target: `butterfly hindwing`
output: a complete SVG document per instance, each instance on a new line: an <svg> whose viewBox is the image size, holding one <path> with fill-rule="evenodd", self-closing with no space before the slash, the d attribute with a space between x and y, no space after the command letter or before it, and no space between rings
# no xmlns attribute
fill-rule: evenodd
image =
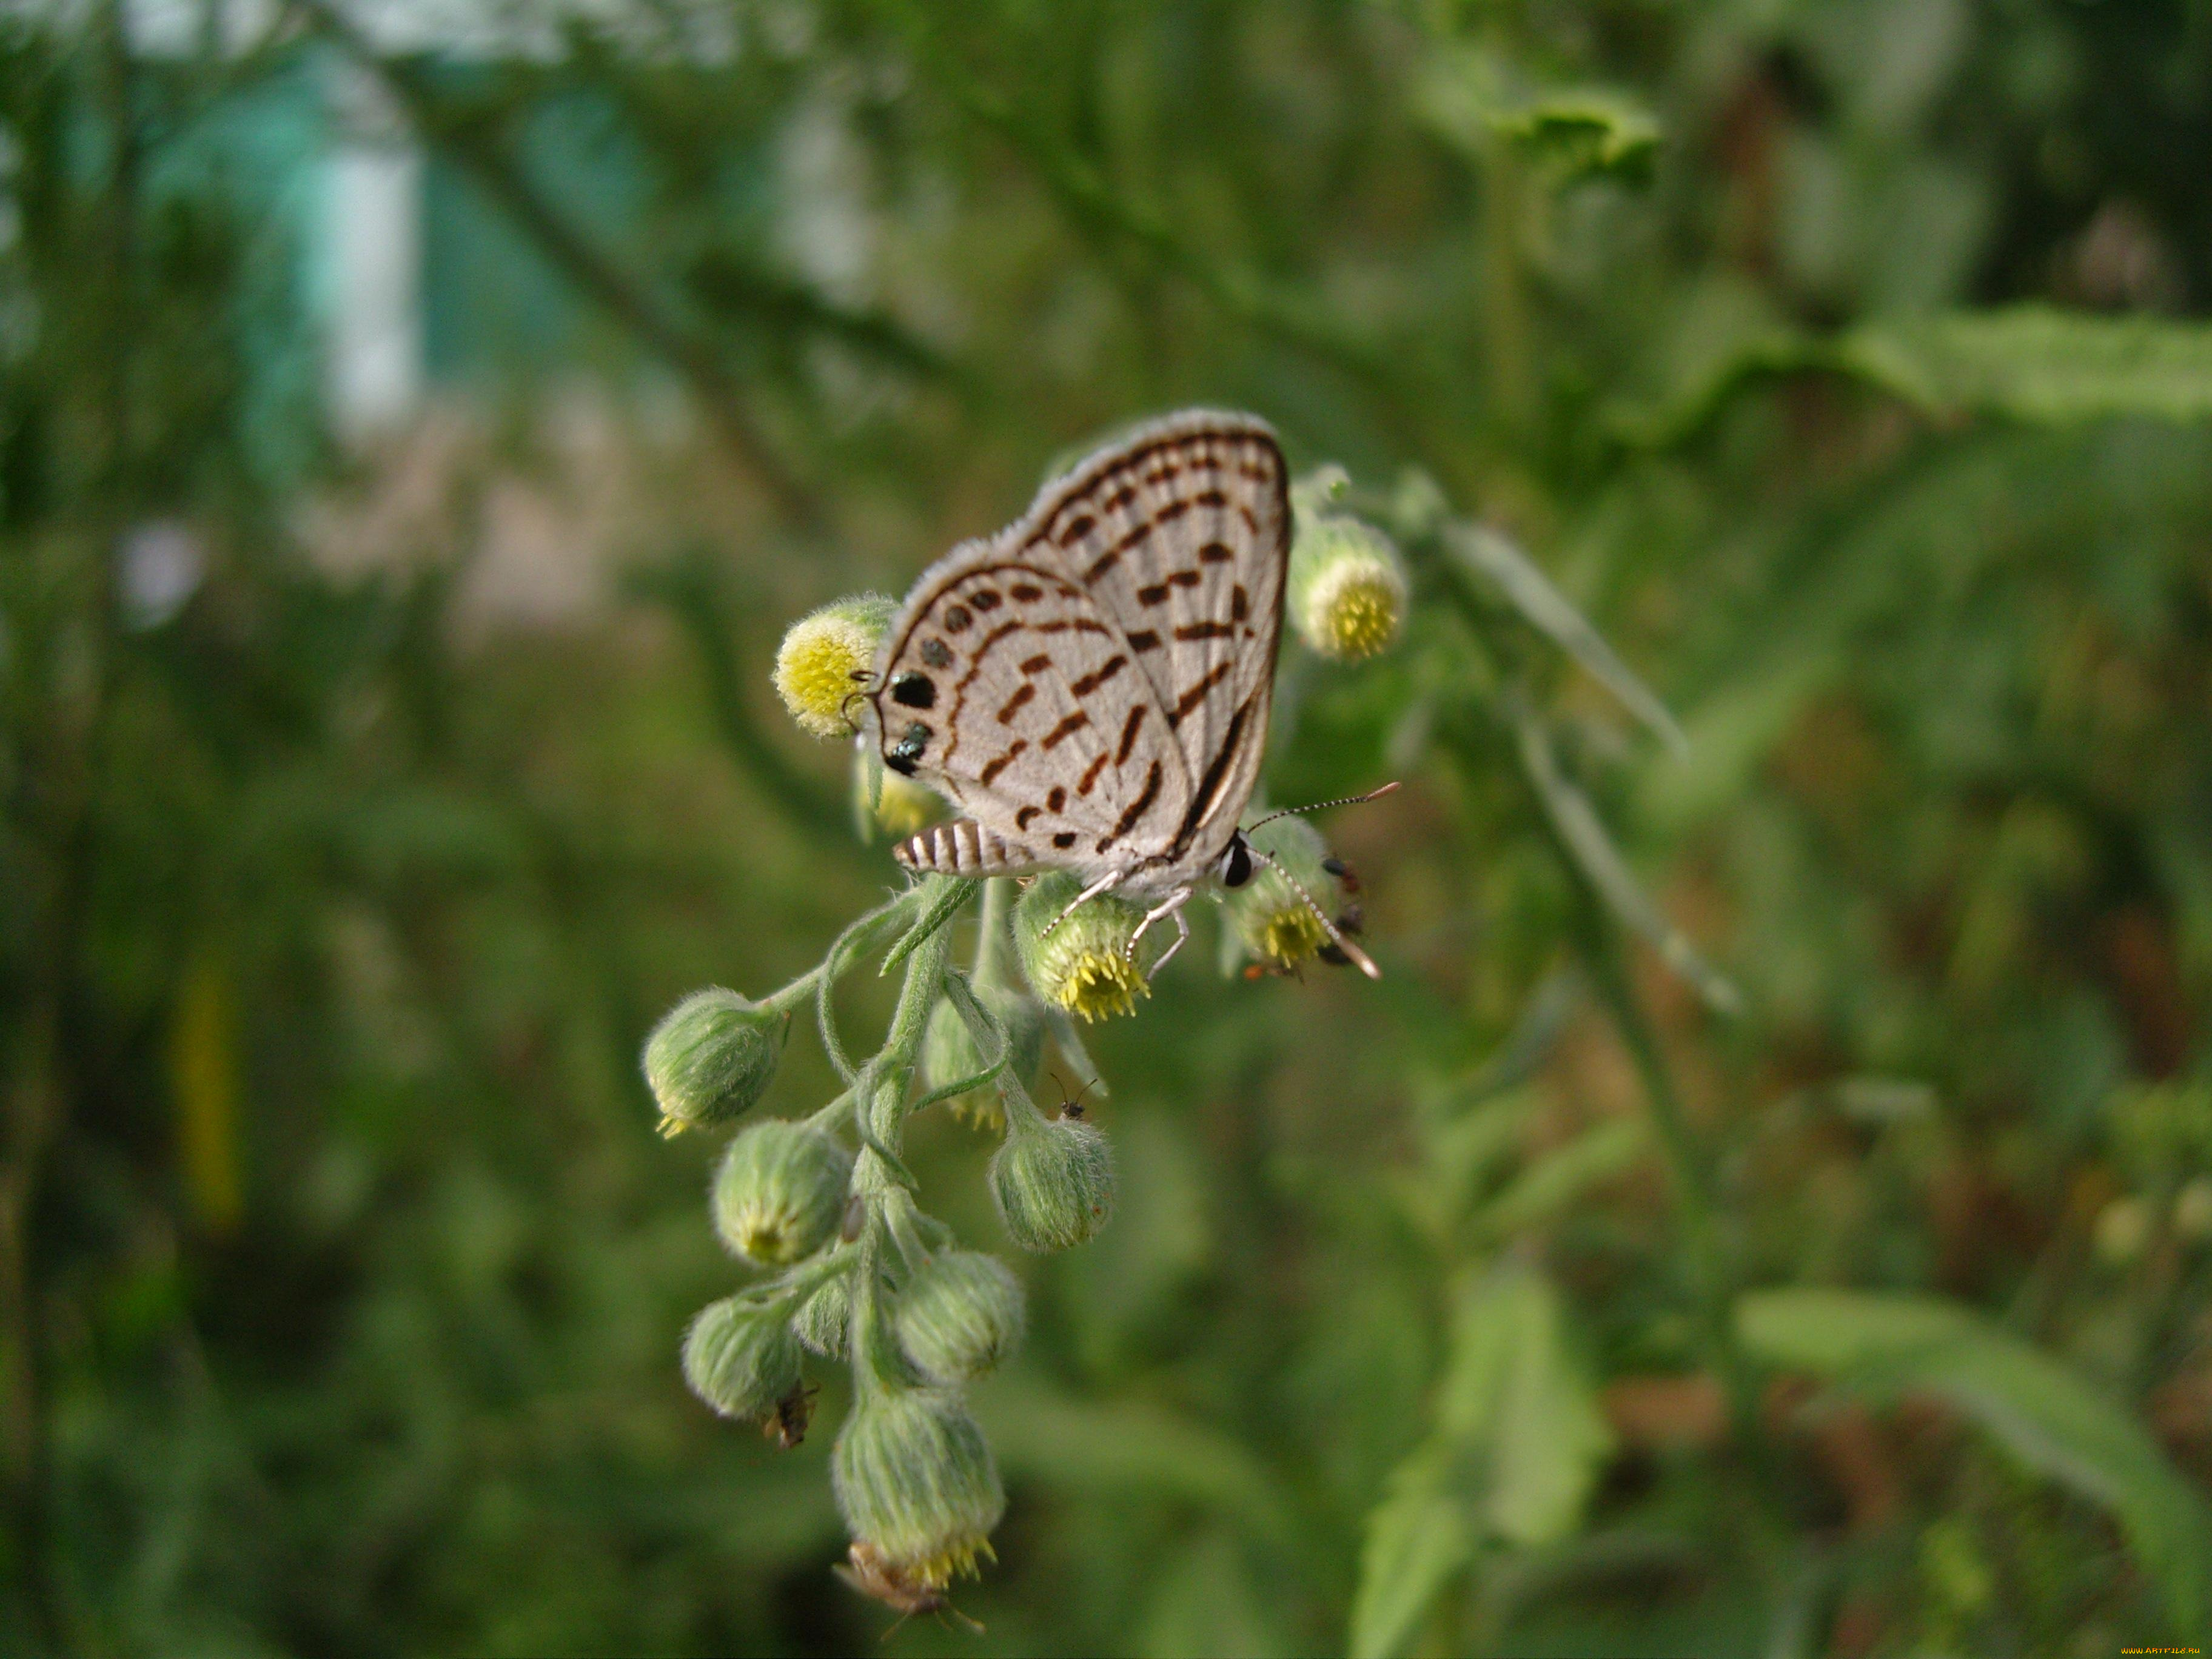
<svg viewBox="0 0 2212 1659"><path fill-rule="evenodd" d="M1026 544L1056 549L1068 574L1121 629L1191 781L1181 811L1154 811L1134 833L1139 852L1181 866L1219 851L1249 795L1266 741L1290 534L1286 466L1270 428L1252 416L1194 411L1158 423L1088 461L1043 492L1024 521Z"/></svg>
<svg viewBox="0 0 2212 1659"><path fill-rule="evenodd" d="M885 763L935 786L999 842L996 867L1142 871L1144 885L1188 882L1219 853L1249 795L1265 742L1289 533L1285 470L1271 432L1250 416L1193 412L1146 428L1045 487L1028 514L997 537L962 544L924 574L889 632L873 691Z"/></svg>

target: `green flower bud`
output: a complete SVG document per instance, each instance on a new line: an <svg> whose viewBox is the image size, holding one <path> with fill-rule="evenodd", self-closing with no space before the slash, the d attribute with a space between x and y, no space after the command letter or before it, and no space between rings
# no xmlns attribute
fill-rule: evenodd
<svg viewBox="0 0 2212 1659"><path fill-rule="evenodd" d="M684 999L655 1027L643 1050L643 1070L663 1116L659 1132L669 1137L687 1127L715 1127L737 1119L759 1100L772 1081L787 1028L785 1018L726 989L711 987Z"/></svg>
<svg viewBox="0 0 2212 1659"><path fill-rule="evenodd" d="M864 736L855 743L853 805L857 830L863 844L872 844L880 836L895 841L914 835L942 815L946 803L933 790L883 766Z"/></svg>
<svg viewBox="0 0 2212 1659"><path fill-rule="evenodd" d="M798 1340L809 1350L825 1358L842 1359L848 1350L851 1310L849 1274L829 1279L802 1303L792 1322Z"/></svg>
<svg viewBox="0 0 2212 1659"><path fill-rule="evenodd" d="M1019 1345L1024 1322L1024 1295L1018 1281L1000 1261L977 1251L950 1250L932 1258L914 1276L898 1298L893 1325L900 1348L912 1364L929 1381L948 1386L988 1375Z"/></svg>
<svg viewBox="0 0 2212 1659"><path fill-rule="evenodd" d="M1404 565L1397 549L1383 533L1358 520L1332 514L1298 514L1285 592L1286 608L1294 629L1315 653L1335 660L1358 660L1385 650L1397 637L1407 610L1409 588Z"/></svg>
<svg viewBox="0 0 2212 1659"><path fill-rule="evenodd" d="M1103 1228L1111 1215L1115 1199L1115 1179L1110 1149L1103 1134L1094 1124L1063 1117L1047 1121L1018 1109L1009 1120L1010 1133L989 1166L988 1182L1010 1236L1021 1249L1040 1253L1063 1249L1085 1242Z"/></svg>
<svg viewBox="0 0 2212 1659"><path fill-rule="evenodd" d="M812 1254L836 1234L846 1200L852 1162L850 1154L825 1131L803 1122L775 1118L750 1127L732 1141L715 1178L713 1203L716 1229L727 1246L755 1263L783 1266Z"/></svg>
<svg viewBox="0 0 2212 1659"><path fill-rule="evenodd" d="M688 1385L702 1401L724 1417L757 1420L766 1418L801 1383L801 1354L785 1310L764 1309L741 1296L712 1303L692 1322L684 1339L681 1364Z"/></svg>
<svg viewBox="0 0 2212 1659"><path fill-rule="evenodd" d="M894 600L880 594L865 593L836 600L802 617L787 630L779 647L773 675L775 690L798 723L813 736L826 738L845 734L854 728L848 714L854 695L866 690L865 674L871 670L878 645L896 607Z"/></svg>
<svg viewBox="0 0 2212 1659"><path fill-rule="evenodd" d="M988 1063L957 1008L948 999L939 1001L926 1029L921 1059L921 1076L926 1089L934 1090L981 1073ZM1009 1072L1026 1088L1041 1063L1044 1036L1044 1012L1034 999L1018 990L982 982L973 987L978 1000L996 1018L1006 1032L1009 1048ZM1003 1121L996 1086L988 1085L952 1098L953 1111L976 1127L996 1129Z"/></svg>
<svg viewBox="0 0 2212 1659"><path fill-rule="evenodd" d="M925 1588L941 1588L956 1571L973 1573L977 1553L988 1551L988 1535L1004 1512L1004 1494L993 1457L979 1428L951 1391L892 1385L878 1381L864 1384L832 1451L832 1486L840 1511L854 1541L869 1546L881 1562L907 1582Z"/></svg>
<svg viewBox="0 0 2212 1659"><path fill-rule="evenodd" d="M1148 932L1137 961L1130 958L1127 949L1146 913L1139 905L1111 894L1095 896L1053 927L1085 884L1072 872L1054 872L1039 877L1017 902L1012 917L1017 953L1028 981L1039 997L1090 1021L1134 1012L1136 997L1150 995L1146 969L1174 936L1172 927Z"/></svg>
<svg viewBox="0 0 2212 1659"><path fill-rule="evenodd" d="M1260 828L1249 836L1251 846L1273 858L1282 869L1255 860L1251 880L1229 895L1225 903L1231 925L1246 952L1264 965L1286 969L1317 954L1330 941L1318 918L1291 884L1293 878L1317 904L1334 908L1342 897L1340 884L1323 864L1328 848L1318 830L1301 817L1284 817Z"/></svg>

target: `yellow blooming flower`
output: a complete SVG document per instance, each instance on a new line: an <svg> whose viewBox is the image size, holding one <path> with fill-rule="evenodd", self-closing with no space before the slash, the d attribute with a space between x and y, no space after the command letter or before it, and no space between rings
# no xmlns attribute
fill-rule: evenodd
<svg viewBox="0 0 2212 1659"><path fill-rule="evenodd" d="M854 728L848 712L854 694L865 689L864 675L871 669L878 644L895 609L895 601L881 594L866 593L836 600L802 617L787 630L778 650L774 673L775 690L799 724L814 736L827 738L845 734Z"/></svg>

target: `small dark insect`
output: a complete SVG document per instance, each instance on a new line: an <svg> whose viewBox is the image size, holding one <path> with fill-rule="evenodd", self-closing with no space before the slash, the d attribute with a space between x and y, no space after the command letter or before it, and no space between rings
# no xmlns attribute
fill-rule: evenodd
<svg viewBox="0 0 2212 1659"><path fill-rule="evenodd" d="M819 1385L801 1384L796 1387L780 1401L763 1425L764 1437L783 1451L792 1449L802 1443L811 1417Z"/></svg>
<svg viewBox="0 0 2212 1659"><path fill-rule="evenodd" d="M858 1193L849 1198L841 1219L839 1233L841 1242L848 1244L858 1239L866 1219L866 1202Z"/></svg>
<svg viewBox="0 0 2212 1659"><path fill-rule="evenodd" d="M849 1565L835 1569L853 1589L898 1611L902 1618L885 1634L885 1639L908 1619L919 1613L935 1613L942 1623L948 1615L977 1634L983 1633L983 1625L951 1607L942 1586L917 1582L900 1569L885 1561L872 1545L856 1540L848 1550Z"/></svg>
<svg viewBox="0 0 2212 1659"><path fill-rule="evenodd" d="M1335 921L1340 932L1349 937L1358 936L1363 932L1364 909L1356 898L1348 898ZM1350 965L1350 958L1333 942L1322 947L1318 953L1322 960L1338 966ZM1356 882L1347 875L1343 878L1347 895L1358 892Z"/></svg>
<svg viewBox="0 0 2212 1659"><path fill-rule="evenodd" d="M1063 1096L1060 1114L1063 1119L1070 1121L1081 1121L1085 1115L1081 1097L1091 1087L1096 1086L1097 1079L1087 1081L1073 1097L1067 1097L1064 1084L1054 1073L1051 1073L1053 1079Z"/></svg>

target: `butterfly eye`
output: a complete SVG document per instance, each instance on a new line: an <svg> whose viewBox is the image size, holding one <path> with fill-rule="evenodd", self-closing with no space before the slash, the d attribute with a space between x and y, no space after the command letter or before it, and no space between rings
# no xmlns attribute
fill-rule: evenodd
<svg viewBox="0 0 2212 1659"><path fill-rule="evenodd" d="M1224 886L1230 889L1240 888L1249 881L1252 873L1252 861L1249 850L1240 833L1231 842L1222 861L1220 878Z"/></svg>

